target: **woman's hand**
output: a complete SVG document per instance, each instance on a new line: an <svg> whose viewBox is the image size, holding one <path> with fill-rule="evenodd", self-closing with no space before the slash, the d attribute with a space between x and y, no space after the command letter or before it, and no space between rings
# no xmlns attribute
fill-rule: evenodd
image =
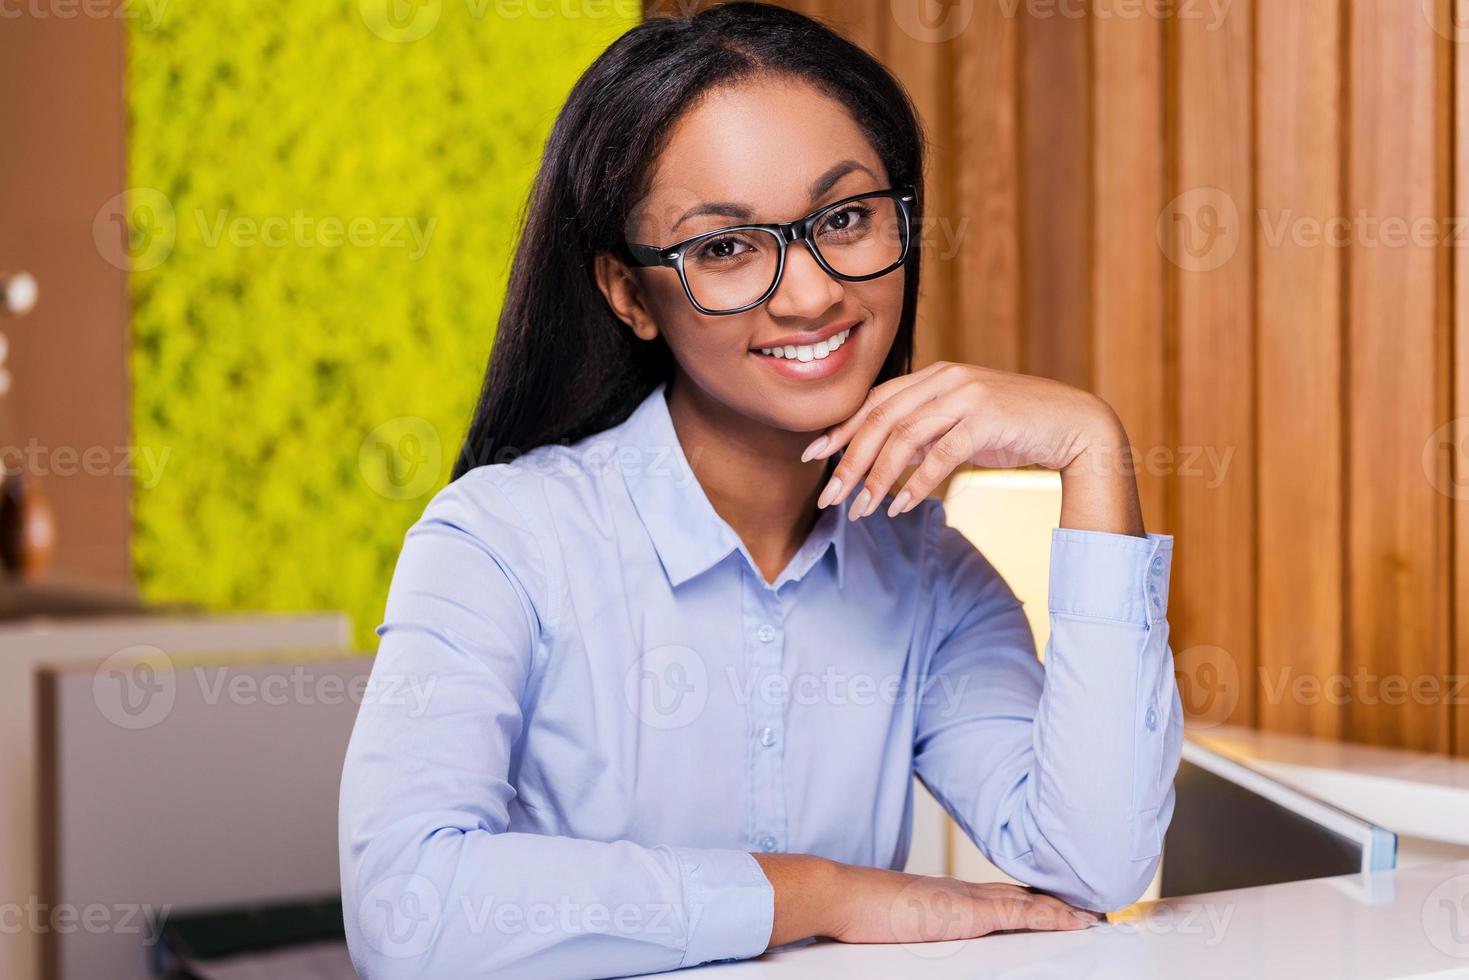
<svg viewBox="0 0 1469 980"><path fill-rule="evenodd" d="M818 502L819 508L835 504L858 490L847 514L851 521L873 514L907 467L917 465L888 508L889 517L904 513L926 497L961 464L990 467L1040 466L1061 471L1063 488L1062 527L1144 535L1127 435L1114 411L1099 397L1056 381L949 362L940 362L875 387L857 413L814 440L802 455L805 461L824 458L846 448Z"/></svg>
<svg viewBox="0 0 1469 980"><path fill-rule="evenodd" d="M852 943L918 943L975 938L1004 930L1071 931L1085 928L1099 918L1053 897L1008 884L981 884L836 863L805 855L754 855L775 889L775 919L770 945L777 946L815 935Z"/></svg>
<svg viewBox="0 0 1469 980"><path fill-rule="evenodd" d="M1054 897L1004 883L977 884L946 877L924 876L844 865L843 872L849 886L845 902L846 919L833 933L832 938L851 943L912 943L970 939L1005 930L1068 931L1083 929L1098 920L1096 914L1078 909Z"/></svg>

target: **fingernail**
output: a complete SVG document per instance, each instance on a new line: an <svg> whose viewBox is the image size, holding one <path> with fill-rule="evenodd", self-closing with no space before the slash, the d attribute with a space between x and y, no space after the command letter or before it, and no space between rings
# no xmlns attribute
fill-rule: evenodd
<svg viewBox="0 0 1469 980"><path fill-rule="evenodd" d="M870 491L864 487L851 505L847 516L849 521L854 521L863 516L871 497Z"/></svg>
<svg viewBox="0 0 1469 980"><path fill-rule="evenodd" d="M801 458L802 462L807 462L821 454L825 449L829 442L829 437L823 434L809 444L803 452Z"/></svg>
<svg viewBox="0 0 1469 980"><path fill-rule="evenodd" d="M894 517L901 513L911 499L910 493L906 490L902 490L893 500L887 512L889 518Z"/></svg>
<svg viewBox="0 0 1469 980"><path fill-rule="evenodd" d="M840 494L842 487L842 482L840 478L834 475L827 484L818 500L818 509L823 509L835 500Z"/></svg>
<svg viewBox="0 0 1469 980"><path fill-rule="evenodd" d="M1097 921L1097 917L1091 913L1078 910L1073 910L1074 917L1083 922L1090 924Z"/></svg>

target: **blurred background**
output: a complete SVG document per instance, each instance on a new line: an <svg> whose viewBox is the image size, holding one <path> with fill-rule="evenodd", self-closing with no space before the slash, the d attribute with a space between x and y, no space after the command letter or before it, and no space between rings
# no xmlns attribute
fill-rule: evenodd
<svg viewBox="0 0 1469 980"><path fill-rule="evenodd" d="M0 337L0 563L0 648L11 804L0 825L0 913L41 906L21 930L0 929L0 975L110 968L119 929L62 932L45 911L109 894L108 909L153 893L206 908L328 891L337 859L318 840L282 845L271 833L330 816L353 699L326 704L321 679L361 684L402 535L449 476L489 351L523 205L556 110L582 69L640 18L684 14L705 5L687 0L330 0L263 8L240 0L29 0L0 9ZM919 361L959 360L1061 379L1106 397L1126 422L1149 529L1177 536L1169 618L1180 688L1195 733L1232 734L1282 764L1418 775L1436 791L1468 793L1469 614L1469 94L1469 0L808 0L783 4L821 18L882 58L911 92L931 137ZM127 846L79 857L101 811L139 832L164 818L207 822L224 803L276 858L200 871L222 847L158 832L127 866L101 869ZM177 677L217 667L244 678L308 677L289 722L264 697L223 699ZM948 489L979 541L1008 498L964 481ZM939 871L965 865L946 829L918 851ZM1397 834L1469 849L1469 832L1403 826ZM268 758L248 776L220 762ZM1034 580L1022 552L1011 578ZM161 713L142 693L171 691Z"/></svg>

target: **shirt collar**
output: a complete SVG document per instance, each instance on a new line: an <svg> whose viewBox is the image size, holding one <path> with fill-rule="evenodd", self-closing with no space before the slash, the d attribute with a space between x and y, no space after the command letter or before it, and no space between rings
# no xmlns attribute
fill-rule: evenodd
<svg viewBox="0 0 1469 980"><path fill-rule="evenodd" d="M666 402L666 383L660 383L640 404L626 420L610 431L619 465L635 508L652 541L670 583L676 587L714 566L732 551L739 550L755 570L755 565L736 533L714 509L700 485L678 439ZM774 585L801 578L830 548L834 551L838 584L842 584L844 544L847 524L845 503L821 511L811 533Z"/></svg>

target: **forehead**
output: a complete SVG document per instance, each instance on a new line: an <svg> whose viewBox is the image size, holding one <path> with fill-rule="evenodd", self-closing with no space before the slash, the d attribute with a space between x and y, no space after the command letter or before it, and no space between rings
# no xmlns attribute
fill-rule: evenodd
<svg viewBox="0 0 1469 980"><path fill-rule="evenodd" d="M712 90L673 126L654 170L645 207L666 215L697 204L714 201L747 204L761 221L790 220L820 204L809 196L812 183L837 164L848 159L868 168L875 177L858 172L847 175L823 196L824 201L886 185L887 176L877 152L844 105L801 80L774 75Z"/></svg>

